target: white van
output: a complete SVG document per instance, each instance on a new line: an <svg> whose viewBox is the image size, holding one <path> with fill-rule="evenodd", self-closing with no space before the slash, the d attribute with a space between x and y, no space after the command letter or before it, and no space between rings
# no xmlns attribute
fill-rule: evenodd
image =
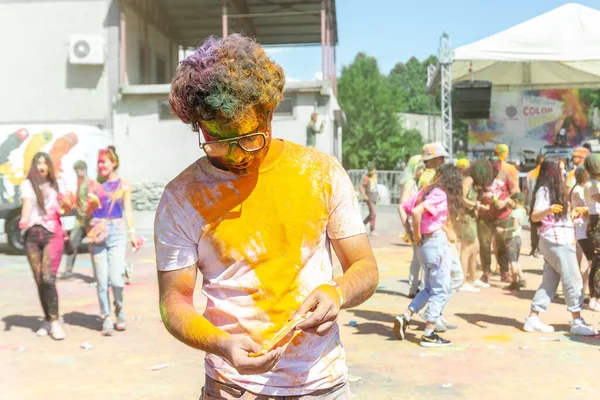
<svg viewBox="0 0 600 400"><path fill-rule="evenodd" d="M62 124L31 125L0 125L0 237L4 238L12 252L23 253L23 245L18 225L21 207L19 188L20 183L26 178L26 173L29 169L34 155L38 152L43 151L49 154L53 162L57 178L68 192L77 192L77 178L72 166L78 160L83 160L87 163L89 176L95 179L97 172L97 156L100 149L105 148L112 143L112 134L95 126ZM70 230L75 224L75 216L64 216L63 225L66 230Z"/></svg>

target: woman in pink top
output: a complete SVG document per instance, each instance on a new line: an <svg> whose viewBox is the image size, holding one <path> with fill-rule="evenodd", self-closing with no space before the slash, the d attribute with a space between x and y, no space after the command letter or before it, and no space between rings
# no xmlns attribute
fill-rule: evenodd
<svg viewBox="0 0 600 400"><path fill-rule="evenodd" d="M59 321L58 296L56 286L56 275L63 252L64 244L64 235L60 217L63 211L71 208L66 197L59 194L59 186L54 171L52 161L48 154L40 152L34 156L27 177L22 183L20 187L22 207L19 225L23 233L26 254L34 276L45 317L41 327L36 331L38 336L50 336L57 341L65 338L65 334Z"/></svg>
<svg viewBox="0 0 600 400"><path fill-rule="evenodd" d="M419 344L424 347L443 347L450 346L451 342L440 337L434 332L436 322L440 317L442 311L445 306L451 290L451 266L452 260L449 242L456 241L456 236L452 228L455 223L462 208L462 178L458 169L454 165L446 164L439 168L431 185L421 191L402 205L407 214L412 215L413 240L418 245L425 286L412 301L405 313L395 318L394 331L399 340L403 340L408 323L413 314L418 312L427 304L427 309L423 315L426 322L424 334Z"/></svg>

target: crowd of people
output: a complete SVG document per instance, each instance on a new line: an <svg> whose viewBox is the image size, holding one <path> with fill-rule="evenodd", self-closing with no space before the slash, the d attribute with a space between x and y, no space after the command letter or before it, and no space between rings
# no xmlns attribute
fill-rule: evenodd
<svg viewBox="0 0 600 400"><path fill-rule="evenodd" d="M478 159L472 163L467 159L459 159L455 164L446 162L449 156L439 142L425 145L421 154L410 158L401 176L398 212L406 232L405 240L413 244L413 257L409 271L409 296L412 300L405 312L394 319L394 331L398 339L402 340L411 317L426 306L426 311L420 316L427 322L420 344L425 347L448 347L452 343L437 334L455 327L441 316L453 291L477 293L489 287L493 254L502 280L507 283L506 290L517 291L527 286L519 261L522 229L528 224L532 233L532 256L538 249L544 260L542 283L532 299L530 315L525 319L523 330L529 332L553 332L553 327L542 323L538 315L547 309L561 282L568 311L572 314L570 333L580 335L597 335L598 331L586 323L582 316L585 288L589 290L589 311L600 311L600 154L592 153L586 148L575 148L572 158L573 169L567 171L567 161L556 156L538 157L536 168L527 175L522 193L519 186L518 170L506 161L509 150L505 144L496 145L494 157ZM460 248L460 257L454 251L457 243Z"/></svg>
<svg viewBox="0 0 600 400"><path fill-rule="evenodd" d="M128 234L131 246L136 249L143 243L136 237L132 213L130 183L118 176L119 158L113 146L100 150L98 157L98 176L96 181L88 177L86 162L79 160L74 165L78 180L76 193L68 193L58 178L50 156L42 151L34 155L27 177L20 186L22 209L19 224L24 240L24 247L37 287L45 319L37 332L37 336L49 336L56 340L61 340L67 337L59 319L59 302L56 282L57 274L63 255L67 255L65 272L59 277L66 280L72 278L76 255L84 236L88 241L103 322L101 332L104 336L112 336L113 330L122 331L126 330L126 323L123 303L124 279L126 268L126 235ZM68 237L62 225L61 216L75 214L77 222ZM109 286L114 298L116 325L112 319L109 297ZM126 233L125 222L130 229Z"/></svg>

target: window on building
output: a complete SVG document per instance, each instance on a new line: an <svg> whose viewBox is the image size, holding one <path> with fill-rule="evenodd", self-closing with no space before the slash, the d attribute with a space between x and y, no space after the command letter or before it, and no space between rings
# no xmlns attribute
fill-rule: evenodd
<svg viewBox="0 0 600 400"><path fill-rule="evenodd" d="M286 97L282 101L279 106L275 111L275 116L294 116L294 100L295 99Z"/></svg>
<svg viewBox="0 0 600 400"><path fill-rule="evenodd" d="M166 62L164 58L158 57L156 60L156 83L160 84L164 83L168 83L167 78L167 67Z"/></svg>

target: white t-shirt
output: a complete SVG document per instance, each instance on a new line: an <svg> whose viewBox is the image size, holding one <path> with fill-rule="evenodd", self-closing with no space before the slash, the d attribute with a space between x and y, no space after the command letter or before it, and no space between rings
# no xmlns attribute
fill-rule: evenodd
<svg viewBox="0 0 600 400"><path fill-rule="evenodd" d="M592 179L588 179L588 180L584 186L584 198L587 206L588 206L590 215L600 215L600 203L594 200L592 196L596 194L600 193L600 182L596 180Z"/></svg>
<svg viewBox="0 0 600 400"><path fill-rule="evenodd" d="M248 335L259 344L271 338L289 319L312 290L332 279L333 273L329 241L365 233L355 190L347 174L335 158L286 141L282 152L274 164L256 174L241 176L215 168L205 157L198 160L167 185L156 213L155 236L157 268L161 271L178 270L198 263L203 279L202 292L208 299L204 315L211 323L227 333ZM241 375L224 360L213 354L207 354L205 368L207 374L218 381L238 385L252 392L275 396L297 396L332 387L346 380L345 354L339 337L339 328L335 324L324 337L303 332L290 344L274 370L260 375Z"/></svg>
<svg viewBox="0 0 600 400"><path fill-rule="evenodd" d="M578 185L573 188L571 195L571 206L573 209L579 207L583 207L587 205L585 200L584 187L580 185ZM581 240L587 237L586 231L588 222L588 217L580 217L573 220L573 224L575 228L575 235L577 240Z"/></svg>
<svg viewBox="0 0 600 400"><path fill-rule="evenodd" d="M569 216L563 216L559 218L552 214L542 218L541 225L538 229L539 235L554 244L560 244L567 245L574 244L575 240L573 225ZM547 188L543 186L537 190L533 211L539 211L546 210L551 207L549 192Z"/></svg>
<svg viewBox="0 0 600 400"><path fill-rule="evenodd" d="M59 193L55 189L51 187L50 183L46 183L41 186L44 201L45 213L38 204L36 195L30 180L26 179L20 185L20 199L31 199L33 204L27 227L24 232L35 225L40 225L42 226L51 232L56 233L62 227L60 217Z"/></svg>

